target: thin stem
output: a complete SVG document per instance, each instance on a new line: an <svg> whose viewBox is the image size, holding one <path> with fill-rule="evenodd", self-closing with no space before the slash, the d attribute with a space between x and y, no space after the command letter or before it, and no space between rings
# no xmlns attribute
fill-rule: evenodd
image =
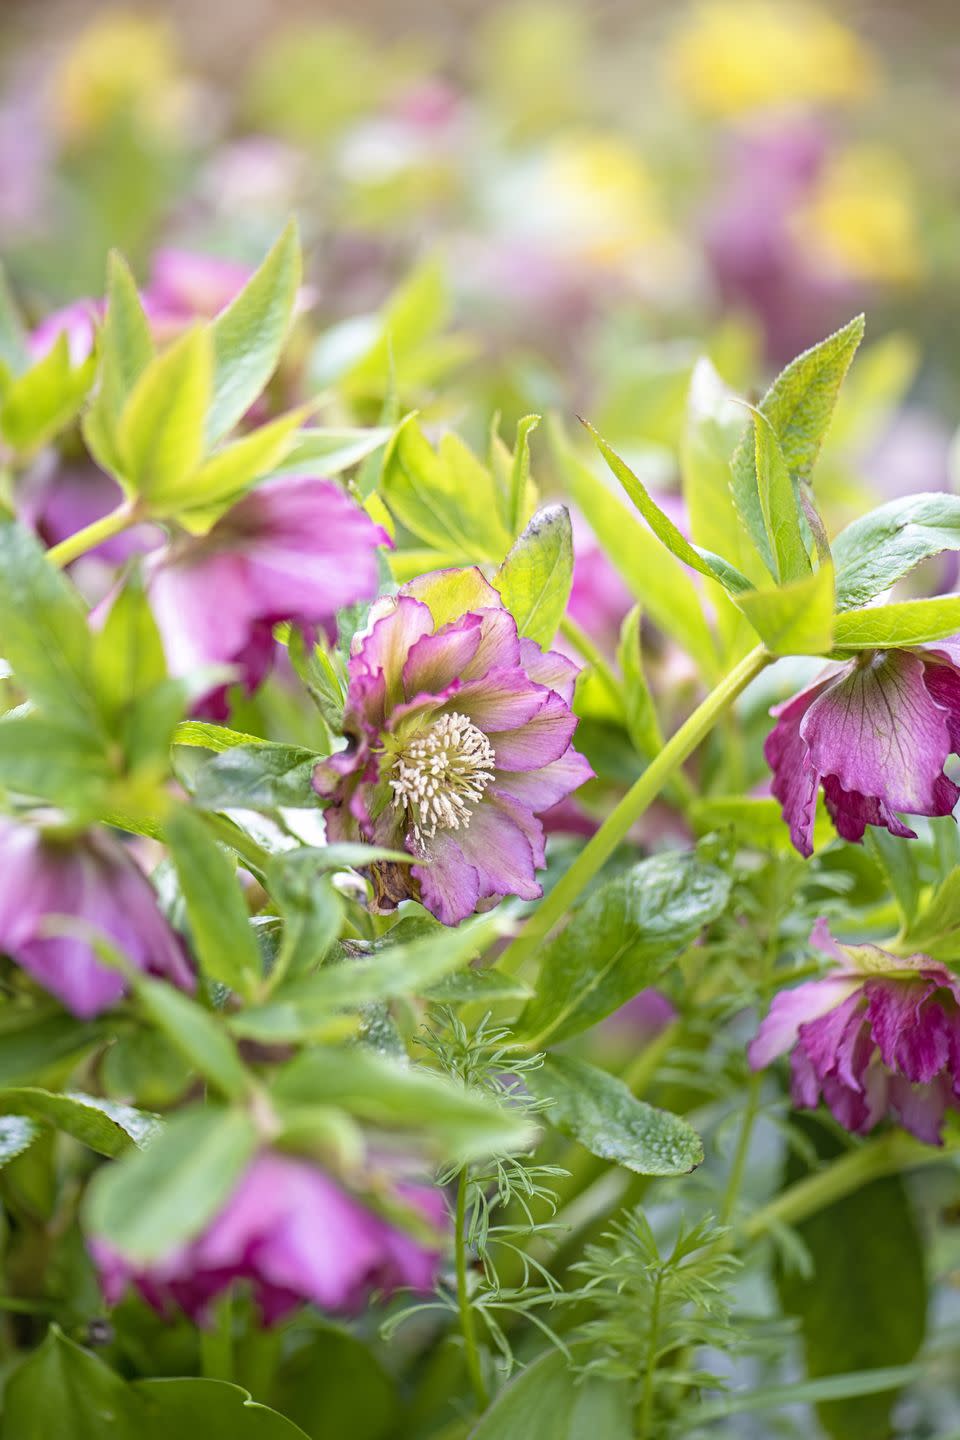
<svg viewBox="0 0 960 1440"><path fill-rule="evenodd" d="M127 500L106 515L91 523L47 550L47 558L57 567L62 568L100 544L129 528L138 521L140 517L134 502Z"/></svg>
<svg viewBox="0 0 960 1440"><path fill-rule="evenodd" d="M498 961L499 968L513 974L572 906L582 892L675 773L711 730L717 721L747 685L774 658L761 646L748 655L726 676L676 732L614 809L545 899L529 917L520 932Z"/></svg>
<svg viewBox="0 0 960 1440"><path fill-rule="evenodd" d="M760 1072L751 1075L747 1095L747 1102L740 1129L737 1144L719 1213L721 1224L727 1225L735 1211L741 1190L752 1137L752 1133L758 1110L763 1078Z"/></svg>
<svg viewBox="0 0 960 1440"><path fill-rule="evenodd" d="M653 1415L654 1385L657 1357L657 1346L659 1319L663 1277L662 1272L657 1274L649 1322L650 1334L644 1377L642 1398L639 1417L639 1440L650 1440Z"/></svg>
<svg viewBox="0 0 960 1440"><path fill-rule="evenodd" d="M821 1170L795 1183L744 1222L741 1232L745 1239L752 1240L775 1226L797 1224L875 1179L904 1170L922 1167L955 1159L960 1149L960 1137L948 1137L943 1146L929 1145L901 1131L891 1131L880 1138L866 1143L839 1158Z"/></svg>
<svg viewBox="0 0 960 1440"><path fill-rule="evenodd" d="M214 1325L210 1330L201 1330L200 1339L202 1372L205 1378L231 1382L234 1377L233 1350L233 1296L227 1293L221 1299L214 1310Z"/></svg>
<svg viewBox="0 0 960 1440"><path fill-rule="evenodd" d="M593 667L620 709L623 705L623 687L613 668L587 633L568 615L564 615L560 622L559 630L586 662Z"/></svg>
<svg viewBox="0 0 960 1440"><path fill-rule="evenodd" d="M457 1195L456 1216L456 1269L458 1306L468 1371L479 1411L484 1410L488 1403L488 1392L484 1381L476 1335L475 1321L467 1286L467 1260L466 1207L468 1187L468 1172L466 1166L460 1172Z"/></svg>

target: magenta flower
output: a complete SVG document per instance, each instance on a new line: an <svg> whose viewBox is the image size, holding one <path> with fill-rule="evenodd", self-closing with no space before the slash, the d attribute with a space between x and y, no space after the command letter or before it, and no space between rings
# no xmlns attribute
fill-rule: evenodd
<svg viewBox="0 0 960 1440"><path fill-rule="evenodd" d="M826 806L842 839L860 841L868 824L885 827L894 835L916 838L898 814L937 817L951 814L960 796L960 789L942 772L947 756L960 750L960 644L942 640L934 645L869 652L829 671L814 684L772 711L778 722L765 742L765 756L773 771L772 792L780 802L794 845L805 857L812 853L817 788L822 785Z"/></svg>
<svg viewBox="0 0 960 1440"><path fill-rule="evenodd" d="M354 642L344 723L349 747L316 768L313 785L331 803L326 824L330 839L361 839L408 851L418 863L373 867L378 904L391 909L403 898L417 898L445 924L453 924L508 893L532 900L542 893L535 871L544 864L544 836L537 814L555 804L593 774L587 762L570 745L577 721L570 709L576 666L518 634L515 620L477 569L438 572L421 577L375 607L367 631Z"/></svg>
<svg viewBox="0 0 960 1440"><path fill-rule="evenodd" d="M274 656L273 625L285 620L305 628L330 625L337 610L375 593L378 581L376 547L390 542L385 532L333 482L310 478L284 477L263 484L239 500L203 537L181 537L152 559L148 593L171 673L180 676L217 663L236 666L249 693L255 690L269 670ZM215 720L227 718L227 687L221 684L206 697L200 712Z"/></svg>
<svg viewBox="0 0 960 1440"><path fill-rule="evenodd" d="M90 1245L108 1304L116 1304L131 1283L159 1313L167 1314L177 1306L197 1323L208 1321L211 1302L238 1281L247 1280L266 1324L275 1323L305 1301L329 1311L355 1314L373 1290L389 1295L401 1287L428 1293L434 1285L442 1256L442 1245L427 1246L368 1207L313 1164L301 1159L265 1151L252 1162L222 1210L198 1237L151 1264L137 1265L118 1252L107 1237L92 1237ZM420 1214L439 1233L450 1227L442 1192L432 1187L398 1183L394 1187L395 1198Z"/></svg>
<svg viewBox="0 0 960 1440"><path fill-rule="evenodd" d="M35 364L48 354L62 334L66 335L70 361L73 366L79 366L92 355L96 340L97 328L103 317L105 307L102 300L84 298L72 302L46 316L29 335L27 345L30 360Z"/></svg>
<svg viewBox="0 0 960 1440"><path fill-rule="evenodd" d="M159 248L153 255L151 280L142 297L154 334L161 340L177 334L196 319L211 319L228 306L254 273L250 267L221 258L178 248Z"/></svg>
<svg viewBox="0 0 960 1440"><path fill-rule="evenodd" d="M821 1094L836 1119L847 1129L860 1134L871 1130L888 1111L896 1115L903 1126L925 1142L939 1144L945 1110L960 1108L960 981L943 965L920 953L901 959L873 945L838 944L822 918L817 921L810 939L836 962L829 975L778 993L747 1052L754 1071L770 1064L774 1058L792 1049L792 1099L799 1108L816 1108Z"/></svg>
<svg viewBox="0 0 960 1440"><path fill-rule="evenodd" d="M138 970L163 976L183 990L194 990L195 980L179 939L164 919L148 880L120 842L103 830L64 834L0 816L0 949L78 1017L88 1019L117 1003L126 989L122 974L102 964L91 941L80 934L47 933L54 916L81 923L114 944Z"/></svg>

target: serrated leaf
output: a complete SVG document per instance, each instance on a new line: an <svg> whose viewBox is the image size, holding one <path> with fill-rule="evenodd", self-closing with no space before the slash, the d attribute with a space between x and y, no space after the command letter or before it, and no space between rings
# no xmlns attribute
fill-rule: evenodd
<svg viewBox="0 0 960 1440"><path fill-rule="evenodd" d="M512 538L501 517L498 492L493 476L452 431L445 434L435 452L413 417L409 418L398 429L385 456L381 487L382 497L391 511L404 526L435 549L458 556L461 560L498 561L509 548Z"/></svg>
<svg viewBox="0 0 960 1440"><path fill-rule="evenodd" d="M169 506L184 497L186 482L200 464L204 451L204 425L211 393L213 355L209 333L200 327L190 331L150 362L137 381L125 405L117 427L117 449L123 469L120 478L131 493L158 507L158 513L169 513Z"/></svg>
<svg viewBox="0 0 960 1440"><path fill-rule="evenodd" d="M804 578L778 587L764 587L736 597L736 602L771 653L786 655L825 654L831 649L834 639L834 580L832 566L826 565Z"/></svg>
<svg viewBox="0 0 960 1440"><path fill-rule="evenodd" d="M300 244L296 225L292 220L245 287L210 327L213 345L213 388L205 427L208 446L217 443L242 417L264 389L277 366L292 319L301 276Z"/></svg>
<svg viewBox="0 0 960 1440"><path fill-rule="evenodd" d="M902 497L885 504L854 521L832 543L837 572L837 606L840 611L864 605L905 576L921 561L947 551L960 551L960 497L942 491Z"/></svg>
<svg viewBox="0 0 960 1440"><path fill-rule="evenodd" d="M571 1056L548 1055L540 1068L525 1073L525 1083L537 1099L551 1101L544 1113L546 1119L562 1133L573 1138L593 1154L643 1175L674 1176L688 1173L703 1161L703 1145L695 1130L680 1117L636 1099L621 1079Z"/></svg>
<svg viewBox="0 0 960 1440"><path fill-rule="evenodd" d="M608 1015L647 986L654 983L672 961L726 905L730 891L729 875L687 853L669 853L648 858L601 886L575 914L563 932L543 948L536 993L518 1021L516 1038L529 1049L538 1049L576 1034Z"/></svg>
<svg viewBox="0 0 960 1440"><path fill-rule="evenodd" d="M838 649L866 649L913 645L938 640L954 634L960 627L960 593L845 612L836 616L833 641Z"/></svg>
<svg viewBox="0 0 960 1440"><path fill-rule="evenodd" d="M573 578L573 538L569 513L564 505L550 505L535 514L513 546L494 577L494 585L516 620L519 634L531 638L545 650L552 644L568 602Z"/></svg>
<svg viewBox="0 0 960 1440"><path fill-rule="evenodd" d="M772 426L760 412L754 421L755 441L755 459L760 500L765 526L776 564L778 580L784 584L808 576L812 568L801 528L799 496Z"/></svg>
<svg viewBox="0 0 960 1440"><path fill-rule="evenodd" d="M258 741L225 748L214 758L203 764L193 777L192 792L196 803L202 808L213 810L236 808L275 810L282 807L299 808L312 807L319 803L312 785L313 772L321 756L300 747Z"/></svg>

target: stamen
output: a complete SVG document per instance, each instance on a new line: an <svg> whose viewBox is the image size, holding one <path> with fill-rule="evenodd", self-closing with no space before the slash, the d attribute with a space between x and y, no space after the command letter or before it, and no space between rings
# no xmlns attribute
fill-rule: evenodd
<svg viewBox="0 0 960 1440"><path fill-rule="evenodd" d="M396 760L393 775L389 782L394 794L394 807L408 809L416 839L433 838L439 829L457 830L466 827L493 776L495 753L487 737L463 714L456 712L442 716L423 734L410 742Z"/></svg>

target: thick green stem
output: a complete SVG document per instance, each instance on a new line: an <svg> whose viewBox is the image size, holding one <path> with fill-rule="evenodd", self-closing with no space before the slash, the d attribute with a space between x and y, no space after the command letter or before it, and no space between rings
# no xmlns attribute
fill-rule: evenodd
<svg viewBox="0 0 960 1440"><path fill-rule="evenodd" d="M468 1290L467 1269L466 1203L469 1182L467 1168L463 1167L460 1173L457 1195L456 1216L456 1272L458 1305L467 1366L478 1409L483 1412L488 1403L488 1392L483 1376L476 1334L475 1319Z"/></svg>
<svg viewBox="0 0 960 1440"><path fill-rule="evenodd" d="M84 527L48 550L47 557L57 567L62 568L105 541L131 527L140 517L134 502L125 500L121 505L106 515Z"/></svg>
<svg viewBox="0 0 960 1440"><path fill-rule="evenodd" d="M610 814L551 892L530 916L518 935L499 959L499 967L513 974L573 905L582 892L675 773L711 730L718 720L752 679L775 658L759 646L742 660L719 684L676 732Z"/></svg>
<svg viewBox="0 0 960 1440"><path fill-rule="evenodd" d="M744 1222L741 1235L750 1241L776 1226L797 1224L875 1179L898 1172L952 1160L960 1153L960 1137L951 1137L940 1147L926 1144L901 1131L891 1131L880 1138L866 1143L839 1158L821 1170L795 1183Z"/></svg>

